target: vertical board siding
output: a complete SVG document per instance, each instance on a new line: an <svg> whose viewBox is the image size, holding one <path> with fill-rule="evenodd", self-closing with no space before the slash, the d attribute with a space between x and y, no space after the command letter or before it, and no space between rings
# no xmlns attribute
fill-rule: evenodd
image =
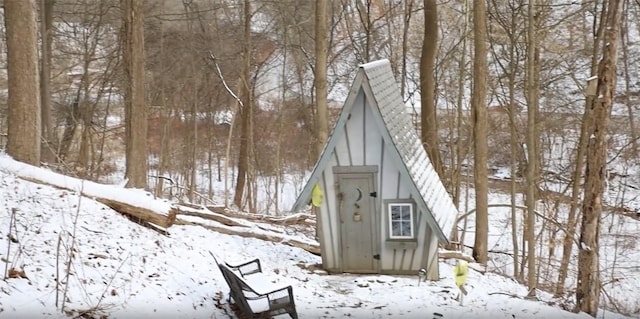
<svg viewBox="0 0 640 319"><path fill-rule="evenodd" d="M417 237L418 241L418 245L413 252L412 259L408 269L413 270L418 270L423 268L422 262L422 258L425 253L425 243L424 238L426 237L425 233L429 232L427 225L424 218L423 219L424 212L418 211L416 216L417 220L418 230Z"/></svg>
<svg viewBox="0 0 640 319"><path fill-rule="evenodd" d="M380 176L381 180L379 197L382 205L384 205L384 199L397 198L399 192L400 176L396 167L394 166L389 154L389 145L384 144L384 152L383 156ZM383 215L381 218L381 225L380 229L381 237L380 249L381 261L381 268L384 270L390 270L395 269L395 251L389 248L385 245L388 232L388 219ZM387 214L386 208L381 206L381 214Z"/></svg>
<svg viewBox="0 0 640 319"><path fill-rule="evenodd" d="M351 147L349 132L349 130L345 129L344 148L343 152L347 155L347 160L345 164L348 165L352 166L353 164L352 152Z"/></svg>
<svg viewBox="0 0 640 319"><path fill-rule="evenodd" d="M345 130L347 142L349 147L350 159L351 159L349 165L354 166L359 166L364 165L364 157L365 155L362 150L364 139L363 133L364 129L364 121L365 99L363 92L361 90L352 106L350 115Z"/></svg>
<svg viewBox="0 0 640 319"><path fill-rule="evenodd" d="M337 143L336 144L335 149L331 157L328 161L327 166L322 173L323 175L327 170L327 168L332 166L333 165L340 166L342 161L343 162L346 160L341 159L341 155L342 156L346 159L348 159L348 155L346 152L347 148L346 145L342 146L341 147L340 142L339 142Z"/></svg>
<svg viewBox="0 0 640 319"><path fill-rule="evenodd" d="M329 269L334 269L337 265L335 245L333 241L333 233L334 231L333 226L335 217L330 213L333 211L335 192L333 189L332 180L333 178L324 173L323 172L321 180L324 186L323 190L324 192L324 203L321 207L321 213L322 217L320 221L322 223L319 235L321 244L323 248L322 255L323 266Z"/></svg>
<svg viewBox="0 0 640 319"><path fill-rule="evenodd" d="M438 243L437 236L433 232L429 232L429 235L426 241L430 244L425 246L425 248L428 252L426 255L425 269L428 269L427 278L429 280L435 280L433 281L439 280L438 257L437 258Z"/></svg>
<svg viewBox="0 0 640 319"><path fill-rule="evenodd" d="M375 127L368 127L368 123L367 119L370 118L371 111L371 107L369 103L367 103L366 99L363 99L362 104L362 128L361 135L363 140L362 145L363 162L362 165L367 165L367 154L368 156L367 148L367 144L368 131L373 134L378 131ZM362 95L364 98L364 93Z"/></svg>
<svg viewBox="0 0 640 319"><path fill-rule="evenodd" d="M375 121L373 121L373 113L369 105L365 108L364 125L364 139L363 146L366 151L365 156L365 161L364 165L379 165L379 170L384 164L383 156L382 152L384 151L383 139L379 129L376 125ZM381 185L380 183L376 183L377 185Z"/></svg>
<svg viewBox="0 0 640 319"><path fill-rule="evenodd" d="M328 190L326 180L323 173L320 180L319 183L325 195L324 199L321 203L320 207L316 208L316 221L317 223L316 230L318 234L318 241L320 246L321 252L328 251L332 250L332 245L328 241L330 237L324 235L324 232L330 232L330 217L327 213L329 212L329 201L327 196L330 192ZM322 253L321 257L323 265L328 266L333 263L333 257L331 253Z"/></svg>
<svg viewBox="0 0 640 319"><path fill-rule="evenodd" d="M400 175L399 178L400 183L399 183L398 187L398 191L397 198L404 199L410 199L412 194L410 190L407 186L410 181L406 179L405 175Z"/></svg>
<svg viewBox="0 0 640 319"><path fill-rule="evenodd" d="M336 182L333 174L328 170L324 170L321 178L326 186L324 190L326 195L324 197L327 204L327 211L323 212L327 220L327 221L323 223L323 230L321 234L323 240L327 245L327 249L322 254L330 254L327 258L328 262L327 269L338 269L341 262L339 234L340 230L339 225L340 227L339 217L337 213L338 203L337 204ZM337 157L333 157L329 162L329 167L337 165Z"/></svg>

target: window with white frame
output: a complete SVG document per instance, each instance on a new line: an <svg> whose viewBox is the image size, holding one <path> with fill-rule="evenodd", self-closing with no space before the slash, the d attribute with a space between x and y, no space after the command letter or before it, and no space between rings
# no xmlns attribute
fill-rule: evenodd
<svg viewBox="0 0 640 319"><path fill-rule="evenodd" d="M405 202L398 203L394 202L395 203L388 203L387 207L388 217L388 238L392 240L411 240L415 239L415 216L413 203Z"/></svg>

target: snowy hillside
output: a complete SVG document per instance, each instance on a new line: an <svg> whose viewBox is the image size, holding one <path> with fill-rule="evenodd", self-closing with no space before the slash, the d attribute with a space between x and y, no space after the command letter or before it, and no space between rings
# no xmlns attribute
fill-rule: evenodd
<svg viewBox="0 0 640 319"><path fill-rule="evenodd" d="M457 293L453 279L451 262L440 262L441 278L439 282L418 282L418 276L353 275L329 275L317 270L321 258L304 250L272 242L221 234L196 226L171 226L168 237L141 226L99 203L70 191L62 190L18 179L7 168L12 160L3 155L0 160L0 268L4 273L13 268L15 277L0 281L0 318L66 318L61 309L73 316L113 318L225 318L234 317L227 301L228 288L211 256L210 251L227 261L241 261L256 257L262 261L264 271L276 281L293 284L296 306L300 318L432 318L434 313L442 314L444 318L490 317L495 318L591 318L587 315L565 312L549 295L539 294L543 301L525 301L526 288L503 276L470 271L464 306L454 299ZM140 193L113 186L113 191L123 198L134 196L140 201ZM623 318L614 314L601 312L607 318ZM149 196L149 205L159 204Z"/></svg>

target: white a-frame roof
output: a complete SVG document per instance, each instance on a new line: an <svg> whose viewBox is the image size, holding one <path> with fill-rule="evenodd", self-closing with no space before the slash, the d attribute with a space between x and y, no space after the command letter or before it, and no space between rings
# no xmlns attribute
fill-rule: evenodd
<svg viewBox="0 0 640 319"><path fill-rule="evenodd" d="M407 186L420 211L426 212L426 221L437 235L441 242L448 243L448 236L454 224L458 211L435 170L412 124L393 74L389 61L385 59L364 64L359 66L358 71L339 117L326 145L310 176L301 193L294 204L292 211L298 211L309 203L314 185L319 181L334 151L339 138L344 135L345 125L357 96L363 91L373 114L373 118L385 143L392 146L391 152L396 166L402 175L412 182Z"/></svg>

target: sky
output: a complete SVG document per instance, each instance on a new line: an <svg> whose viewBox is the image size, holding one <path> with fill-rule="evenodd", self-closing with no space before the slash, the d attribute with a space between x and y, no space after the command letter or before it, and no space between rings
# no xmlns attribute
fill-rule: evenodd
<svg viewBox="0 0 640 319"><path fill-rule="evenodd" d="M453 279L453 260L440 260L440 281L420 281L418 276L328 274L320 269L321 258L302 249L283 244L215 232L200 226L173 225L165 236L134 223L118 213L86 196L78 196L79 192L109 197L162 211L171 205L165 201L156 199L140 190L125 189L120 185L107 185L85 182L17 162L0 153L0 267L4 272L12 268L24 271L26 278L11 278L0 281L0 318L66 318L65 312L76 316L84 311L113 318L229 318L231 310L227 297L229 289L210 253L230 263L260 258L265 275L275 283L292 286L299 318L432 318L436 312L447 318L591 318L587 315L563 311L559 305L567 300L557 300L542 291L537 294L540 301L525 300L526 288L506 276L475 271L472 263L465 288L468 292L461 305L457 299L458 291ZM270 225L253 224L246 230L268 229L285 233L302 241L314 241L302 233ZM613 313L600 311L600 318L627 318ZM19 176L45 181L55 187L29 182Z"/></svg>

